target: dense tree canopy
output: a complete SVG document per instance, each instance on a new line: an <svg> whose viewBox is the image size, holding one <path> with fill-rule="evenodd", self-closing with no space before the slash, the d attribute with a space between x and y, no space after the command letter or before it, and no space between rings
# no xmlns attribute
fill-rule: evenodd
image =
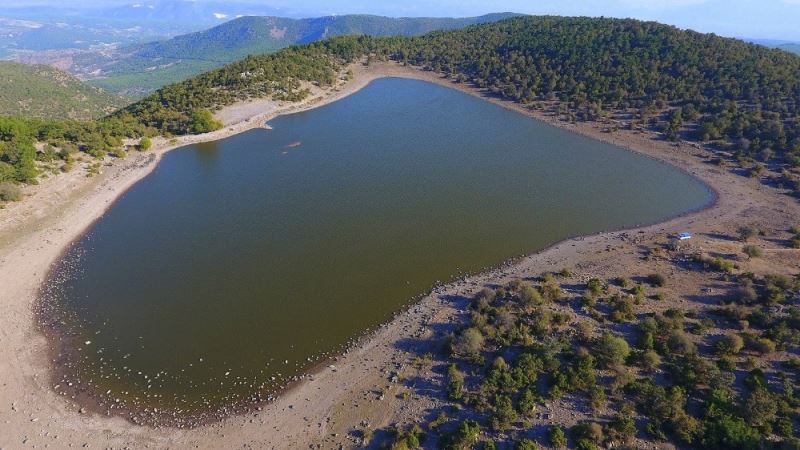
<svg viewBox="0 0 800 450"><path fill-rule="evenodd" d="M266 97L294 102L308 96L307 84L332 85L343 65L368 55L374 59L394 60L444 74L457 81L473 83L497 95L524 104L558 101L574 120L594 120L611 113L626 116L631 126L656 127L672 140L678 136L712 143L741 157L800 167L800 56L731 39L688 31L652 22L597 18L520 17L458 30L437 32L420 37L389 37L345 36L307 45L288 48L273 54L250 56L242 60L164 88L100 121L84 123L27 120L34 140L75 147L93 155L102 155L120 145L121 139L160 134L165 136L207 132L221 126L207 114L242 99ZM0 152L1 162L14 166L22 164L15 154L21 144L17 143ZM27 169L17 168L13 179L27 179Z"/></svg>

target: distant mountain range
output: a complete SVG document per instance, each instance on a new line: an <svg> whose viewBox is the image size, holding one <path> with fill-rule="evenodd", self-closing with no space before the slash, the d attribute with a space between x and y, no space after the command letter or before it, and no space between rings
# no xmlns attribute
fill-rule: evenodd
<svg viewBox="0 0 800 450"><path fill-rule="evenodd" d="M795 42L782 40L768 39L753 39L743 38L743 40L768 47L780 49L788 52L800 55L800 42Z"/></svg>
<svg viewBox="0 0 800 450"><path fill-rule="evenodd" d="M167 38L212 27L237 17L248 15L278 15L286 17L307 17L315 14L301 9L276 8L246 1L190 0L132 0L128 4L109 6L92 2L64 2L60 5L40 6L3 6L0 10L0 58L10 58L36 51L66 49L89 49L111 45L121 46Z"/></svg>
<svg viewBox="0 0 800 450"><path fill-rule="evenodd" d="M53 64L107 90L129 96L140 96L165 85L176 82L242 58L250 54L268 53L295 44L303 44L339 35L364 34L375 36L411 36L420 35L436 30L451 30L477 24L494 22L517 15L512 13L499 13L469 18L393 18L364 15L332 16L308 19L295 19L279 17L245 16L235 19L210 29L155 42L84 51L55 51L32 53L19 58L24 62L31 63Z"/></svg>
<svg viewBox="0 0 800 450"><path fill-rule="evenodd" d="M775 47L783 50L786 51L800 55L800 43L788 43L786 44L782 44Z"/></svg>
<svg viewBox="0 0 800 450"><path fill-rule="evenodd" d="M100 117L124 106L126 102L121 98L95 87L85 84L72 75L47 66L35 65L26 65L9 61L0 61L0 115L20 116L46 118L86 120Z"/></svg>

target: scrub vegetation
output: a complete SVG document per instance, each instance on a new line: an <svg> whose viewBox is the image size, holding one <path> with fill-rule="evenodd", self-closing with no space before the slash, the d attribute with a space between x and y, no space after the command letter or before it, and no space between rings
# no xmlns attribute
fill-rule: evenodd
<svg viewBox="0 0 800 450"><path fill-rule="evenodd" d="M662 273L628 277L576 279L569 270L560 274L546 273L535 279L515 280L501 287L484 288L472 297L455 330L426 348L439 348L438 353L425 355L438 377L414 384L426 386L425 394L446 400L438 416L407 431L401 426L374 436L389 436L377 444L393 448L415 448L432 443L444 449L493 448L533 449L538 448L649 448L659 442L668 442L680 448L737 449L794 449L800 446L798 437L800 362L797 353L800 342L800 275L756 274L736 268L729 272L703 263L686 249L666 242L659 250L659 260L722 289L721 294L686 303L664 301L662 287L673 285L671 277ZM554 402L580 414L553 415Z"/></svg>

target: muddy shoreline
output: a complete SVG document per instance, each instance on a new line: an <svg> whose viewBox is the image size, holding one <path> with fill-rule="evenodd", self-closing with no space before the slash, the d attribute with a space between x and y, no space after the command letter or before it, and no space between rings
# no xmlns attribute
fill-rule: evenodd
<svg viewBox="0 0 800 450"><path fill-rule="evenodd" d="M576 126L555 122L545 114L524 110L519 106L488 97L470 87L457 85L434 74L395 65L365 68L365 80L388 76L402 76L436 82L502 105L549 124L601 140L669 164L701 180L712 192L714 200L699 211L693 211L653 224L566 239L531 255L522 256L495 269L453 279L450 283L435 287L418 301L411 302L387 323L365 333L338 357L316 364L313 378L290 384L275 400L190 430L144 427L91 411L80 415L74 403L53 392L50 375L38 373L44 368L53 366L43 351L47 342L35 327L35 302L54 260L58 261L69 246L85 233L111 202L145 174L113 173L103 179L106 184L84 184L99 193L103 189L115 189L89 204L77 202L63 207L81 212L80 232L73 236L61 220L64 212L52 213L54 225L44 224L10 243L0 255L0 264L7 266L24 261L16 272L0 276L0 282L9 282L8 303L15 308L4 319L0 339L6 359L3 369L6 379L0 397L12 410L0 413L0 417L13 427L14 432L0 437L0 443L93 443L97 445L174 447L211 446L232 442L276 448L288 445L306 446L308 442L329 442L331 432L355 426L361 413L341 410L362 395L363 388L384 383L386 367L392 367L404 358L395 345L400 339L426 331L427 324L435 320L450 320L452 312L439 298L443 293L465 295L486 283L499 283L513 274L526 273L543 265L562 264L582 264L583 256L626 234L655 236L688 228L694 232L715 230L718 222L731 222L759 202L777 195L721 168L710 167L694 154L707 152L687 144L677 147L653 140L652 135L621 132L619 136L605 135L592 124ZM396 420L400 402L382 405L376 422ZM165 150L161 150L143 164L148 174ZM307 430L309 421L320 424L310 436ZM744 195L752 205L739 204ZM330 363L338 366L336 372L329 368ZM87 225L87 214L95 218ZM121 180L125 188L113 183Z"/></svg>

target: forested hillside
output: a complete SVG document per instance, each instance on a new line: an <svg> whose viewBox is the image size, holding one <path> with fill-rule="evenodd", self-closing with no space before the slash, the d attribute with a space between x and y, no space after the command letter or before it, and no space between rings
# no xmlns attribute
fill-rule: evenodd
<svg viewBox="0 0 800 450"><path fill-rule="evenodd" d="M146 134L179 134L204 132L218 126L211 118L211 111L242 99L268 96L292 100L306 97L300 81L329 85L343 65L369 55L371 59L391 59L446 74L456 81L473 83L505 98L533 108L559 106L563 120L601 120L613 116L619 126L654 128L663 132L666 139L686 138L710 143L737 156L741 165L757 176L764 164L787 168L800 166L800 58L785 52L739 41L687 31L656 23L614 19L539 17L519 17L492 24L479 25L456 31L437 32L421 37L341 37L303 46L293 47L268 55L252 56L177 84L171 85L95 124L90 132L79 134L49 130L47 136L38 137L48 141L72 141L84 151L98 155L114 149L121 137L134 137ZM784 172L783 184L799 193L796 173Z"/></svg>
<svg viewBox="0 0 800 450"><path fill-rule="evenodd" d="M595 120L617 110L629 113L633 126L657 126L671 139L682 133L699 141L714 141L744 157L752 157L767 162L777 158L797 166L800 161L800 57L736 40L687 31L664 25L632 20L540 17L522 17L495 23L412 38L343 37L322 42L303 49L290 49L274 57L259 55L164 89L127 110L149 125L165 128L151 117L157 110L186 115L194 104L213 109L239 98L263 94L259 86L273 77L275 58L298 61L297 71L318 66L316 59L328 55L345 62L370 53L379 58L396 60L452 76L457 81L473 83L498 95L526 104L554 100L563 102L573 120ZM327 84L334 66L309 75L313 79ZM187 131L189 122L181 126L167 125L169 132Z"/></svg>
<svg viewBox="0 0 800 450"><path fill-rule="evenodd" d="M394 18L364 15L331 16L307 19L254 16L239 18L207 30L183 35L167 40L123 47L113 52L87 52L75 56L72 71L86 77L95 79L91 83L109 90L132 95L150 92L167 84L176 82L251 55L273 52L291 45L308 43L335 36L355 34L364 34L372 36L409 36L420 35L436 30L449 30L476 24L492 22L515 16L509 12L468 18Z"/></svg>
<svg viewBox="0 0 800 450"><path fill-rule="evenodd" d="M30 66L8 61L0 61L0 115L14 115L49 118L66 118L86 120L103 116L125 104L121 98L81 82L73 76L59 70L45 66Z"/></svg>

